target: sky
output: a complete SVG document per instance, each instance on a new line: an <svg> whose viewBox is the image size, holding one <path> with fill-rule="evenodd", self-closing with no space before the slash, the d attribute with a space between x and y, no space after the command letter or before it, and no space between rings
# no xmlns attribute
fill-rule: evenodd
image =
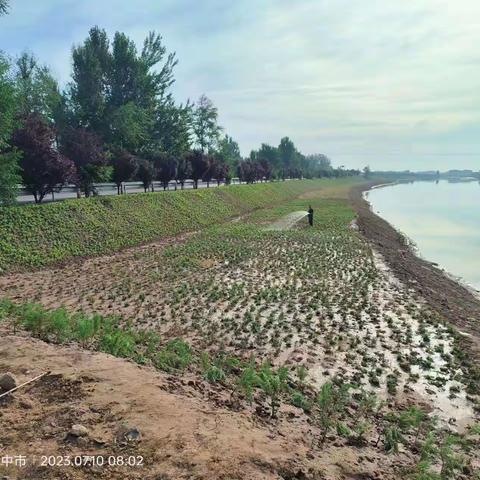
<svg viewBox="0 0 480 480"><path fill-rule="evenodd" d="M179 60L173 92L178 101L195 100L204 92L219 109L219 122L238 143L244 156L263 142L277 145L281 137L289 136L303 153L325 153L336 164L359 169L368 164L372 169L415 170L462 168L480 169L480 0L134 0L10 0L11 14L0 19L0 49L13 57L26 50L36 54L40 61L49 65L63 86L69 81L71 69L71 46L83 42L91 26L98 25L112 35L116 30L125 32L140 45L149 31L154 30L161 34L168 51L175 51Z"/></svg>

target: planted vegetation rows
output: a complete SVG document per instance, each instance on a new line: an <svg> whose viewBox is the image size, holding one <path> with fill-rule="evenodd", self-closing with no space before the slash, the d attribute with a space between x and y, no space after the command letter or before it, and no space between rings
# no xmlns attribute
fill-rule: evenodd
<svg viewBox="0 0 480 480"><path fill-rule="evenodd" d="M222 225L212 225L178 243L162 245L156 243L108 257L86 260L80 267L76 264L0 279L0 286L13 301L3 302L3 317L9 320L10 328L25 329L50 342L78 342L85 347L105 351L174 374L190 371L233 391L231 408L247 409L254 415L276 418L295 406L319 429L313 441L318 445L334 441L358 446L375 445L381 453L409 452L411 478L470 478L475 472L474 454L477 448L478 374L457 344L457 333L392 276L380 257L376 256L354 228L354 214L344 196L352 180L336 182L335 188L310 190L309 183L287 182L280 187L289 189L289 196L304 191L297 199L283 200L271 185L227 191L231 196L227 207L216 206L214 213L220 220L277 199L275 207L259 209ZM311 203L316 213L313 229L303 219L291 230L271 230L270 225L292 212L305 211ZM226 189L193 193L212 201L225 198ZM197 227L207 222L207 211L197 219ZM26 299L35 300L38 304L24 304ZM175 195L160 197L177 201Z"/></svg>
<svg viewBox="0 0 480 480"><path fill-rule="evenodd" d="M125 247L136 245L160 238L198 229L256 209L281 202L322 185L326 180L306 180L281 182L256 185L244 185L189 191L163 192L114 197L97 197L88 199L70 200L42 206L34 205L11 207L0 207L0 273L13 269L43 266L75 256L87 256L110 253Z"/></svg>

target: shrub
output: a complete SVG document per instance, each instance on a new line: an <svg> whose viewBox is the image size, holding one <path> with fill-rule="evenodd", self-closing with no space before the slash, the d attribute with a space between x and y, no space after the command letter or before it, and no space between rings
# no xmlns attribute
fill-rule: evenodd
<svg viewBox="0 0 480 480"><path fill-rule="evenodd" d="M327 435L330 430L335 427L338 421L344 413L349 402L350 398L348 391L350 387L349 385L343 384L338 385L332 382L327 382L322 385L316 399L316 405L317 409L316 414L317 419L321 432L321 437L320 442L324 443Z"/></svg>
<svg viewBox="0 0 480 480"><path fill-rule="evenodd" d="M130 332L121 330L114 330L116 331L104 333L101 337L99 343L99 349L104 352L115 356L129 358L127 357L132 357L135 351L135 341L134 337Z"/></svg>
<svg viewBox="0 0 480 480"><path fill-rule="evenodd" d="M291 403L298 408L300 408L306 412L309 412L311 409L311 403L302 393L298 391L294 391L291 396Z"/></svg>
<svg viewBox="0 0 480 480"><path fill-rule="evenodd" d="M243 392L248 401L251 402L253 398L253 394L257 383L257 374L253 365L248 365L242 372L238 380L238 385L239 389Z"/></svg>
<svg viewBox="0 0 480 480"><path fill-rule="evenodd" d="M269 363L264 363L257 375L257 383L270 401L271 417L275 417L279 406L279 399L282 393L286 391L287 387L288 371L284 366L275 371L272 369Z"/></svg>
<svg viewBox="0 0 480 480"><path fill-rule="evenodd" d="M403 437L400 430L397 425L393 424L394 425L388 425L384 430L384 448L387 453L393 453L398 454L399 450L399 443L403 442Z"/></svg>
<svg viewBox="0 0 480 480"><path fill-rule="evenodd" d="M192 354L190 346L187 343L180 339L175 339L168 342L166 346L155 356L155 365L159 368L165 371L170 372L182 371L189 366L192 361Z"/></svg>
<svg viewBox="0 0 480 480"><path fill-rule="evenodd" d="M60 308L53 311L48 315L49 323L49 328L50 332L54 335L57 342L61 343L65 341L70 337L71 333L71 324L69 316L67 312L64 308Z"/></svg>

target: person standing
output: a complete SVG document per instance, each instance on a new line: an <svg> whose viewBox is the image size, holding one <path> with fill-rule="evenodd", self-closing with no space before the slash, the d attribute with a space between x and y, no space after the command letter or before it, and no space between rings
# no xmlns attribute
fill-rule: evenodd
<svg viewBox="0 0 480 480"><path fill-rule="evenodd" d="M310 204L308 211L308 221L310 226L313 226L313 212L314 212L311 205Z"/></svg>

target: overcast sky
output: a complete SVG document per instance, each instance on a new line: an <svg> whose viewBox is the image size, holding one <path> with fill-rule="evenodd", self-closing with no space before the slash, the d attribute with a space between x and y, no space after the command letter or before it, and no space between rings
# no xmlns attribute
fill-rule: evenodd
<svg viewBox="0 0 480 480"><path fill-rule="evenodd" d="M415 169L480 168L480 0L210 0L11 0L11 14L0 19L0 48L12 56L28 49L49 65L62 84L68 82L71 68L70 53L72 44L82 42L92 25L100 25L111 34L116 30L124 31L139 43L150 30L160 32L169 51L176 51L179 61L174 92L178 101L197 98L204 92L219 108L220 123L239 143L244 156L263 142L277 145L281 136L289 136L303 153L321 152L330 156L336 165L361 167L367 164L376 169Z"/></svg>

